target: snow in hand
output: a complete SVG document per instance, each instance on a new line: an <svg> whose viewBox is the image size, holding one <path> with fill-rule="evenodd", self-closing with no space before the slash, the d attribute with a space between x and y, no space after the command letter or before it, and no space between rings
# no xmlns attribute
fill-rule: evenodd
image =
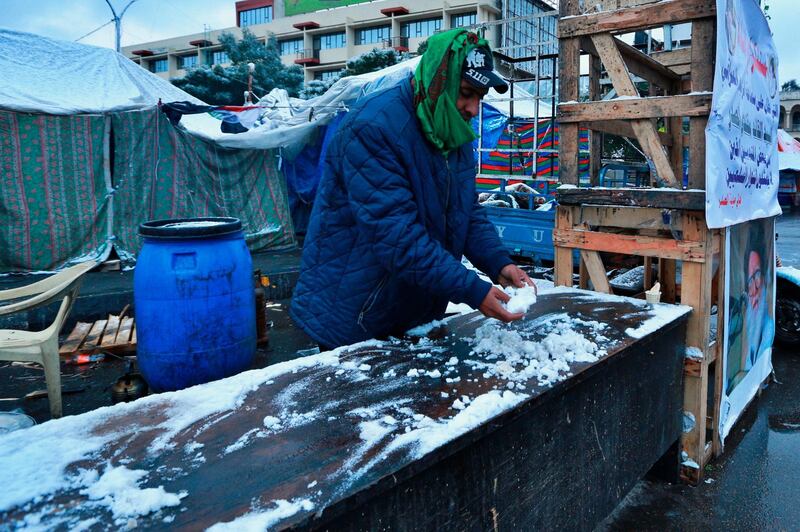
<svg viewBox="0 0 800 532"><path fill-rule="evenodd" d="M507 310L512 313L525 313L537 300L536 289L526 284L523 288L509 287L504 288L504 290L511 298L505 305Z"/></svg>

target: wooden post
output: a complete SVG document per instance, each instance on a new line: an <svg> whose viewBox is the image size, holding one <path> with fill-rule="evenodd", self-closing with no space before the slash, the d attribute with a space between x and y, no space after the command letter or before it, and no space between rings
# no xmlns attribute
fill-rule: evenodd
<svg viewBox="0 0 800 532"><path fill-rule="evenodd" d="M596 130L589 131L590 139L590 182L591 186L600 186L599 175L602 163L602 143L603 133ZM589 55L589 100L596 101L601 98L600 85L601 63L599 57L593 55Z"/></svg>
<svg viewBox="0 0 800 532"><path fill-rule="evenodd" d="M559 104L567 102L577 102L579 98L580 56L580 38L559 39ZM559 179L560 183L577 185L579 181L578 166L578 143L579 125L575 123L559 123ZM561 17L580 14L579 0L560 0L559 9Z"/></svg>
<svg viewBox="0 0 800 532"><path fill-rule="evenodd" d="M684 222L684 239L705 242L708 253L706 261L701 263L682 262L681 303L692 307L693 311L687 325L687 347L696 347L704 354L698 371L685 371L684 376L684 410L693 414L695 421L694 427L683 435L682 449L697 466L682 466L682 478L693 484L699 483L703 477L703 467L705 463L708 389L708 379L709 349L711 294L713 245L712 233L707 229L704 217L698 213L687 213Z"/></svg>
<svg viewBox="0 0 800 532"><path fill-rule="evenodd" d="M713 91L715 52L715 18L695 20L692 24L691 73L691 87L693 92ZM706 116L690 117L689 150L689 165L688 188L693 189L705 189L705 156L706 152L705 129L708 120Z"/></svg>
<svg viewBox="0 0 800 532"><path fill-rule="evenodd" d="M555 246L555 285L572 287L572 278L574 266L573 261L573 252L571 248ZM556 231L563 229L571 230L573 227L573 216L571 208L558 205L556 219Z"/></svg>
<svg viewBox="0 0 800 532"><path fill-rule="evenodd" d="M714 396L712 414L713 429L712 434L712 449L714 457L722 455L722 444L719 431L719 425L721 405L721 398L725 380L723 370L724 366L723 361L725 332L724 323L724 311L726 260L727 229L720 229L719 234L720 245L719 254L719 267L717 275L717 324L716 341L714 347L715 351L714 380Z"/></svg>

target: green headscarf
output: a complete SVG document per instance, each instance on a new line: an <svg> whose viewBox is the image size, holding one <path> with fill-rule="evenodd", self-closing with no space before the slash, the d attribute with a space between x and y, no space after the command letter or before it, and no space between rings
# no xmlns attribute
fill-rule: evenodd
<svg viewBox="0 0 800 532"><path fill-rule="evenodd" d="M434 146L445 154L458 147L477 138L469 122L465 121L456 107L462 75L464 60L472 49L481 46L488 48L487 41L464 29L454 29L431 36L428 40L428 46L415 71L415 93L414 102L417 116L426 137Z"/></svg>

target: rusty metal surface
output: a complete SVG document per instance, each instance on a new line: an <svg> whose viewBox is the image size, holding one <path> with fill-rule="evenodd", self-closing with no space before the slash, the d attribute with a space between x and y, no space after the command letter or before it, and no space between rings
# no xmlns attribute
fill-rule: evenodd
<svg viewBox="0 0 800 532"><path fill-rule="evenodd" d="M540 339L548 333L548 319L562 314L606 324L598 341L609 354L597 362L571 365L572 376L550 387L529 380L514 390L530 396L522 402L420 457L416 445L390 445L407 430L401 420L412 412L438 422L454 417L453 400L463 395L471 397L507 388L507 381L465 364L445 365L451 357L479 359L472 351L471 337L486 320L476 313L458 317L431 333L433 340L420 342L405 339L341 351L338 364L318 364L286 371L246 394L238 406L190 424L173 437L167 447L152 453L153 443L160 435L175 394L151 397L144 405L123 416L110 411L103 421L88 428L91 434L109 439L103 449L69 465L66 474L120 464L150 472L141 487L163 486L169 493L188 492L179 505L137 518L137 526L148 528L172 527L202 528L232 520L257 509L270 509L275 500L309 500L313 506L274 523L279 528L312 523L320 519L332 518L423 469L492 432L518 409L533 408L548 396L569 393L570 388L616 358L624 358L626 349L638 341L625 332L642 324L654 314L650 308L624 300L599 301L584 291L570 290L542 296L524 319L512 326ZM0 512L0 522L20 524L27 514L41 515L41 525L68 528L85 519L98 519L93 528L102 529L115 526L112 514L104 507L85 503L88 497L78 487L56 491L43 498ZM359 424L365 420L364 408L379 416L391 415L400 422L374 441L364 441ZM264 434L265 415L285 420L280 429ZM441 377L408 377L409 370L445 370ZM675 318L673 323L685 318L688 308ZM238 441L241 447L231 451L230 446ZM195 451L187 453L189 443Z"/></svg>

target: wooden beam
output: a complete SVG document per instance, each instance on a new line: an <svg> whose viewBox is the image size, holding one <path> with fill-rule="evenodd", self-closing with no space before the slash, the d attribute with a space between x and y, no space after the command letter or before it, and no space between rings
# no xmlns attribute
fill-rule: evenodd
<svg viewBox="0 0 800 532"><path fill-rule="evenodd" d="M554 245L558 247L607 252L631 255L670 258L694 263L706 261L706 243L668 238L649 237L638 235L626 235L601 232L556 228L553 234Z"/></svg>
<svg viewBox="0 0 800 532"><path fill-rule="evenodd" d="M725 335L724 316L725 280L725 265L726 227L719 231L721 245L719 267L716 275L717 281L717 326L715 348L716 362L714 368L714 397L712 405L712 449L714 456L721 456L723 449L722 442L719 430L719 423L721 412L721 397L723 393L725 380L722 360L724 351L723 347Z"/></svg>
<svg viewBox="0 0 800 532"><path fill-rule="evenodd" d="M576 224L585 224L592 227L609 227L631 229L652 229L664 231L681 231L683 224L682 210L632 207L599 206L585 205L580 207L573 207L573 219Z"/></svg>
<svg viewBox="0 0 800 532"><path fill-rule="evenodd" d="M623 97L639 97L639 93L635 86L617 45L619 41L607 33L591 35L592 41L608 73L614 87L619 95ZM680 187L666 153L660 141L654 122L646 120L631 120L631 125L641 146L648 158L653 161L657 175L661 179L671 187Z"/></svg>
<svg viewBox="0 0 800 532"><path fill-rule="evenodd" d="M710 111L712 94L710 93L622 99L592 102L572 103L562 103L558 105L557 119L562 127L565 123L586 122L603 120L626 119L631 120L636 119L657 118L675 116L707 116Z"/></svg>
<svg viewBox="0 0 800 532"><path fill-rule="evenodd" d="M558 202L562 205L581 205L585 204L642 207L651 207L665 209L678 209L698 211L705 211L705 191L684 191L669 189L619 189L559 188L556 192Z"/></svg>
<svg viewBox="0 0 800 532"><path fill-rule="evenodd" d="M558 38L561 39L606 32L629 32L662 26L666 24L673 24L690 21L695 19L716 16L716 0L672 0L668 2L662 2L610 11L580 15L568 14L562 11L558 26Z"/></svg>
<svg viewBox="0 0 800 532"><path fill-rule="evenodd" d="M572 287L572 278L574 266L572 249L557 246L554 239L555 251L555 285ZM556 217L556 227L553 232L561 230L571 230L573 226L572 210L558 205Z"/></svg>
<svg viewBox="0 0 800 532"><path fill-rule="evenodd" d="M691 82L693 92L708 91L713 90L715 45L715 19L704 19L693 22L692 27ZM688 188L705 190L706 143L705 138L705 130L707 123L707 117L695 117L690 119Z"/></svg>
<svg viewBox="0 0 800 532"><path fill-rule="evenodd" d="M653 257L644 257L643 267L644 271L644 282L643 287L646 292L648 290L654 285L653 280Z"/></svg>
<svg viewBox="0 0 800 532"><path fill-rule="evenodd" d="M581 258L595 291L602 293L611 294L613 293L607 277L606 272L601 257L597 251L591 251L582 249L580 252Z"/></svg>
<svg viewBox="0 0 800 532"><path fill-rule="evenodd" d="M680 80L680 76L656 60L630 45L618 39L614 39L629 71L634 75L638 76L663 89L668 89L672 87L674 83ZM599 55L592 38L588 37L581 37L581 48L595 56Z"/></svg>
<svg viewBox="0 0 800 532"><path fill-rule="evenodd" d="M606 120L602 121L598 121L586 122L581 125L593 131L597 131L609 134L631 138L635 138L634 130L629 121L619 120ZM665 146L672 146L673 142L672 137L667 134L658 132L658 135L661 143Z"/></svg>
<svg viewBox="0 0 800 532"><path fill-rule="evenodd" d="M708 377L711 295L713 273L711 255L706 261L697 263L684 262L682 266L681 303L693 309L688 321L686 343L687 347L695 347L701 350L704 356L699 376L684 375L684 410L692 413L695 418L695 427L682 435L682 447L691 459L699 464L699 470L689 469L684 470L690 481L695 484L702 480L705 454L708 394ZM684 238L703 241L707 250L712 247L712 232L707 228L703 214L687 213L684 225Z"/></svg>
<svg viewBox="0 0 800 532"><path fill-rule="evenodd" d="M559 85L558 93L560 102L576 101L579 99L580 56L580 41L576 39L559 39ZM559 182L577 185L579 181L578 168L578 141L579 129L577 124L559 124L559 144L558 148L559 162ZM580 11L579 0L560 0L559 11L562 15L577 15Z"/></svg>

